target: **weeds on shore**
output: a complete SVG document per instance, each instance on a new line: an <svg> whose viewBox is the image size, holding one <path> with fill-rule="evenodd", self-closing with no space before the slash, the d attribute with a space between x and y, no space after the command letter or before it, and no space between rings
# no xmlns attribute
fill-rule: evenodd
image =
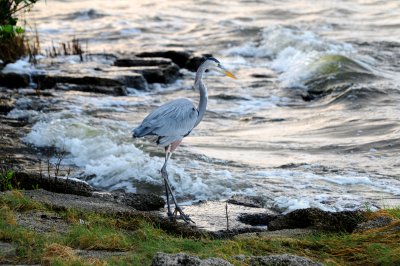
<svg viewBox="0 0 400 266"><path fill-rule="evenodd" d="M36 210L54 212L54 211L23 196L19 191L14 191L8 194L0 196L0 241L11 242L17 249L17 255L7 262L16 263L41 263L49 265L149 265L156 252L176 253L183 252L204 258L213 257L218 257L229 261L235 265L249 265L247 260L242 261L235 258L239 253L248 256L256 255L261 256L286 253L305 256L328 265L400 265L400 229L399 209L387 209L386 213L397 219L389 226L360 233L346 234L325 234L321 233L300 237L261 237L253 236L222 240L213 240L207 237L197 238L187 238L169 234L161 229L155 224L141 218L131 218L101 214L74 209L62 210L57 211L64 221L69 225L69 230L61 232L56 230L39 234L31 230L18 225L15 213ZM92 250L101 250L111 252L119 251L115 256L101 259L81 257L77 255L77 249Z"/></svg>
<svg viewBox="0 0 400 266"><path fill-rule="evenodd" d="M23 26L18 25L18 13L28 10L34 4L39 0L0 0L0 59L6 63L14 61L22 56L27 54L26 44L24 36L25 30Z"/></svg>
<svg viewBox="0 0 400 266"><path fill-rule="evenodd" d="M46 49L46 54L48 57L52 57L72 55L77 55L80 57L80 61L83 62L84 60L83 56L87 51L87 42L86 45L86 50L82 48L82 46L80 40L74 37L70 42L63 42L57 47L53 44L51 48L50 49Z"/></svg>

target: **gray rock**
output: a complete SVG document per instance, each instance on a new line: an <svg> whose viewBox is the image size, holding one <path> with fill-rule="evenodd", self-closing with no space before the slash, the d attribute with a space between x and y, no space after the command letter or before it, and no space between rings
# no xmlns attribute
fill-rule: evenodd
<svg viewBox="0 0 400 266"><path fill-rule="evenodd" d="M390 225L395 219L391 217L387 216L379 216L371 220L358 224L354 231L355 232L361 232L367 230L384 227Z"/></svg>
<svg viewBox="0 0 400 266"><path fill-rule="evenodd" d="M234 195L229 199L228 198L227 202L232 204L244 206L248 207L263 208L265 205L265 201L262 197L258 196L254 196L238 195Z"/></svg>
<svg viewBox="0 0 400 266"><path fill-rule="evenodd" d="M268 229L272 231L277 230L285 229L304 228L310 227L318 230L330 232L352 232L361 221L362 223L365 219L363 211L351 211L333 212L329 212L314 208L309 208L307 209L299 209L285 215L279 216L268 224Z"/></svg>
<svg viewBox="0 0 400 266"><path fill-rule="evenodd" d="M1 73L0 71L0 86L6 87L9 88L23 88L28 87L30 82L30 78L28 74L18 73Z"/></svg>
<svg viewBox="0 0 400 266"><path fill-rule="evenodd" d="M182 51L174 51L170 50L172 51L165 51L145 52L137 54L135 55L138 57L155 57L168 58L170 59L181 68L185 66L191 56L192 55L188 52Z"/></svg>
<svg viewBox="0 0 400 266"><path fill-rule="evenodd" d="M12 244L5 242L1 242L0 240L0 258L3 257L16 256L16 249Z"/></svg>
<svg viewBox="0 0 400 266"><path fill-rule="evenodd" d="M157 253L153 259L151 266L231 266L232 264L224 260L217 258L210 258L202 260L195 256L191 256L185 253L171 254L161 253Z"/></svg>
<svg viewBox="0 0 400 266"><path fill-rule="evenodd" d="M307 258L294 255L287 254L283 254L281 255L259 256L257 256L251 257L250 261L250 265L253 266L321 266L322 264L313 261Z"/></svg>

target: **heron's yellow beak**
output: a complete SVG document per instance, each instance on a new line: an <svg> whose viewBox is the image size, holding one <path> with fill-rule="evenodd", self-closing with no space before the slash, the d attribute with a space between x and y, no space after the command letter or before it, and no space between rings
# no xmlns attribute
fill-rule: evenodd
<svg viewBox="0 0 400 266"><path fill-rule="evenodd" d="M232 75L234 74L229 71L225 70L222 72L227 76L234 79L237 79L235 75Z"/></svg>
<svg viewBox="0 0 400 266"><path fill-rule="evenodd" d="M214 69L217 71L231 78L236 79L237 79L235 75L229 71L224 68L225 67L220 66L220 67Z"/></svg>

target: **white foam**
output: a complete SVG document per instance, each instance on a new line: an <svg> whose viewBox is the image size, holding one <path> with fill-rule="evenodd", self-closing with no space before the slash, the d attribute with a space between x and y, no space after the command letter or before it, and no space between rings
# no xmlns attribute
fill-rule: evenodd
<svg viewBox="0 0 400 266"><path fill-rule="evenodd" d="M351 44L343 43L339 43L325 39L310 31L306 31L295 28L291 28L276 26L264 29L261 33L260 40L256 42L251 42L247 43L242 46L229 49L227 53L230 55L240 55L246 57L258 57L256 58L271 57L273 61L265 65L280 73L279 80L284 87L301 87L305 86L302 82L312 74L308 67L310 63L322 56L332 54L352 57L357 53Z"/></svg>
<svg viewBox="0 0 400 266"><path fill-rule="evenodd" d="M127 124L104 119L100 120L92 118L63 116L59 114L58 116L36 123L29 134L23 140L39 147L53 146L59 149L64 150L69 154L65 160L84 169L86 174L96 176L88 182L94 186L112 189L124 189L131 192L135 191L134 182L142 182L155 185L162 186L163 182L159 172L164 160L159 157L151 157L146 153L135 147L130 135L131 129ZM178 197L183 197L187 196L196 199L205 199L226 197L230 195L235 182L228 171L224 171L209 169L209 173L221 181L220 183L214 179L206 179L195 173L188 173L184 168L185 164L193 164L186 159L182 162L173 160L168 166L171 183ZM230 179L230 185L225 185Z"/></svg>
<svg viewBox="0 0 400 266"><path fill-rule="evenodd" d="M22 58L24 59L20 59L13 63L10 63L5 66L2 71L4 73L12 73L29 74L36 70L33 66L34 65L30 64L28 58Z"/></svg>

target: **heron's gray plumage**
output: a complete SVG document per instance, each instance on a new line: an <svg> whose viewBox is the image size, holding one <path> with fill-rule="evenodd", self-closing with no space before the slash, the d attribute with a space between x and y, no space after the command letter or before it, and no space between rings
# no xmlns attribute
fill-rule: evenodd
<svg viewBox="0 0 400 266"><path fill-rule="evenodd" d="M172 143L183 138L191 132L194 127L197 120L199 112L193 103L189 99L181 98L169 102L157 108L144 119L141 125L134 130L134 137L142 137L148 135L159 135L158 144L162 146L167 146Z"/></svg>

